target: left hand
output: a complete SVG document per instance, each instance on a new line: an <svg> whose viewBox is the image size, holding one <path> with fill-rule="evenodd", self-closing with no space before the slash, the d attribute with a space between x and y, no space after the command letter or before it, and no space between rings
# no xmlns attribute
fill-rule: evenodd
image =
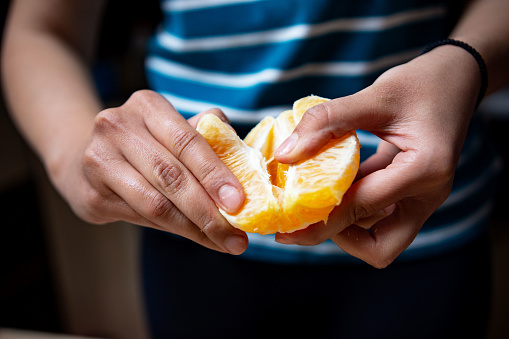
<svg viewBox="0 0 509 339"><path fill-rule="evenodd" d="M369 131L383 139L376 153L360 165L358 179L346 193L341 204L332 211L327 224L319 223L297 232L288 234L277 234L276 241L287 244L316 245L330 238L345 251L378 268L386 267L404 250L410 245L429 216L440 206L450 193L457 163L479 91L480 73L477 64L470 54L456 46L441 46L405 64L392 68L380 76L373 85L353 95L329 101L308 110L294 131L297 142L292 144L289 139L276 151L276 159L283 163L292 163L312 156L332 138L339 138L349 130L362 129Z"/></svg>

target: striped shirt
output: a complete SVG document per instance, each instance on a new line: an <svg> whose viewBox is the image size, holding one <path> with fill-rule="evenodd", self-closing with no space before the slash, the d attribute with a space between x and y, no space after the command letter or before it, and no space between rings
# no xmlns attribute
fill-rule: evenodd
<svg viewBox="0 0 509 339"><path fill-rule="evenodd" d="M412 59L429 43L446 37L451 26L452 11L448 2L438 0L216 0L166 0L161 3L165 18L149 44L146 64L147 78L151 87L167 98L183 116L188 117L213 107L221 108L241 135L267 115L274 116L289 108L293 101L311 94L334 98L352 94L370 85L387 69ZM501 165L483 133L481 119L477 116L473 121L460 159L452 192L443 205L430 217L413 243L400 257L404 259L425 256L465 243L481 232L490 213L496 175ZM274 241L274 237L249 234L250 245L244 256L256 259L288 263L317 262L356 262L329 240L317 246L280 245ZM361 146L361 158L365 159L376 151L379 139L364 131L358 131Z"/></svg>

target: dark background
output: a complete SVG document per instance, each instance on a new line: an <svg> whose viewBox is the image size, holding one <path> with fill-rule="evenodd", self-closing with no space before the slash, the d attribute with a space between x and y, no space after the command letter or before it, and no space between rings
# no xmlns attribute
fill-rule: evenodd
<svg viewBox="0 0 509 339"><path fill-rule="evenodd" d="M0 214L2 218L0 229L0 328L14 328L59 333L64 332L66 328L58 301L58 294L40 210L36 185L30 164L37 161L33 154L19 135L8 116L6 108L0 94ZM143 75L143 51L146 38L160 18L157 1L110 1L104 20L98 53L94 69L94 74L105 102L112 104L123 102L132 91L145 87ZM509 326L506 322L509 312L509 295L506 290L509 285L509 230L507 208L509 185L505 169L502 179L493 220L492 234L493 250L493 324L488 338L509 338ZM509 159L509 148L507 142L507 133L509 126L509 90L487 101L484 107L489 128L505 162ZM0 32L3 25L10 1L3 0L0 6Z"/></svg>
<svg viewBox="0 0 509 339"><path fill-rule="evenodd" d="M0 292L0 328L13 328L56 333L63 332L66 327L59 306L58 298L45 231L44 224L39 205L36 180L32 171L33 163L37 161L34 155L16 130L8 115L4 100L0 91L0 165L3 169L0 174L6 178L0 181ZM108 105L114 105L122 102L135 90L146 87L143 75L143 59L144 45L149 33L155 28L160 19L158 0L109 0L104 16L93 74L104 102ZM0 33L2 33L10 1L4 0L0 2Z"/></svg>

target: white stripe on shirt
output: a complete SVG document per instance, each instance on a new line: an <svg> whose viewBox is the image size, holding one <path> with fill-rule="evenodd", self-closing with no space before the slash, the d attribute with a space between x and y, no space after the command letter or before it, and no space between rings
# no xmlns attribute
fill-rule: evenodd
<svg viewBox="0 0 509 339"><path fill-rule="evenodd" d="M223 6L228 5L233 5L254 2L267 1L265 0L166 0L160 7L165 11L184 11L202 9L213 7Z"/></svg>
<svg viewBox="0 0 509 339"><path fill-rule="evenodd" d="M245 110L219 105L215 103L192 100L174 95L166 92L160 92L167 100L171 102L174 107L179 111L189 112L195 114L202 112L211 108L220 108L232 123L257 123L267 116L271 116L275 117L283 111L291 109L291 106L277 106L256 110Z"/></svg>
<svg viewBox="0 0 509 339"><path fill-rule="evenodd" d="M377 148L381 140L380 138L368 132L364 131L358 131L357 134L359 141L360 145L364 147L365 147L367 146Z"/></svg>
<svg viewBox="0 0 509 339"><path fill-rule="evenodd" d="M496 174L502 170L503 166L502 160L500 158L496 158L484 172L466 185L455 191L450 194L449 196L439 208L440 209L447 208L452 205L456 205L461 203L461 201L472 197L475 193L483 190L487 185L490 179L492 179Z"/></svg>
<svg viewBox="0 0 509 339"><path fill-rule="evenodd" d="M256 110L243 110L219 105L215 103L192 100L177 96L164 92L159 92L179 111L190 112L188 113L197 114L211 108L218 108L222 110L232 123L257 123L267 116L271 116L275 117L284 111L291 109L293 108L290 106L277 106ZM358 136L360 144L364 146L377 147L380 140L378 137L366 132L359 132Z"/></svg>
<svg viewBox="0 0 509 339"><path fill-rule="evenodd" d="M219 105L215 103L192 100L178 96L165 92L159 92L179 111L188 112L193 114L197 114L211 108L217 108L221 109L232 123L250 123L255 124L262 120L265 116L271 116L275 117L284 111L292 109L291 105L287 106L276 106L255 110L245 110ZM367 132L361 131L358 135L360 144L364 146L377 147L380 140L379 138Z"/></svg>
<svg viewBox="0 0 509 339"><path fill-rule="evenodd" d="M483 220L489 216L493 208L493 203L489 200L477 210L477 211L466 218L455 223L450 224L446 227L438 229L419 233L419 234L413 242L408 248L409 249L425 248L431 245L438 244L448 241L462 234L466 234Z"/></svg>
<svg viewBox="0 0 509 339"><path fill-rule="evenodd" d="M221 49L234 48L305 39L308 38L313 38L336 32L358 32L381 31L415 22L433 19L446 15L446 9L442 6L434 6L426 8L402 12L386 16L379 16L355 18L342 18L317 24L302 24L276 29L248 33L199 38L184 39L163 30L156 35L157 42L163 47L174 52L189 52L208 51Z"/></svg>
<svg viewBox="0 0 509 339"><path fill-rule="evenodd" d="M405 62L416 56L422 49L418 49L387 56L371 61L366 62L362 61L317 63L309 63L296 68L287 70L277 69L265 69L259 72L254 73L232 74L220 72L213 72L191 67L157 57L151 57L146 60L146 68L164 75L179 79L217 86L221 86L233 88L246 88L257 85L261 83L280 83L308 76L360 76L383 70Z"/></svg>

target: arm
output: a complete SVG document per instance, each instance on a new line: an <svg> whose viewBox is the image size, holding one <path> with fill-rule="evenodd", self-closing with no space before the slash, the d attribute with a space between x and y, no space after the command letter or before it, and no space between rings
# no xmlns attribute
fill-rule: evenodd
<svg viewBox="0 0 509 339"><path fill-rule="evenodd" d="M483 57L487 65L489 82L487 94L492 93L505 86L509 83L509 66L507 62L509 54L509 28L507 22L509 18L509 2L502 0L477 0L470 3L461 19L451 34L451 38L463 41L474 47Z"/></svg>
<svg viewBox="0 0 509 339"><path fill-rule="evenodd" d="M42 160L54 185L80 217L90 222L101 223L122 220L179 234L213 249L238 254L247 247L247 238L244 233L231 227L218 211L216 203L233 212L244 202L242 186L194 128L197 118L187 121L162 97L152 91L138 91L122 106L103 110L89 75L87 62L91 60L103 1L71 0L20 0L13 2L7 26L2 58L3 81L11 112L20 129ZM216 109L214 113L225 119Z"/></svg>
<svg viewBox="0 0 509 339"><path fill-rule="evenodd" d="M376 154L361 164L359 179L345 195L343 203L334 210L327 225L317 224L299 232L277 235L277 241L287 244L313 245L330 238L342 249L376 267L385 267L410 245L424 223L449 195L457 163L480 88L480 73L477 63L471 55L460 47L445 45L437 48L402 65L392 68L380 76L373 85L351 96L336 99L308 110L294 132L298 138L288 139L278 150L277 159L282 162L291 163L310 156L316 152L330 139L340 137L349 130L358 129L368 130L383 139ZM485 59L489 73L488 92L492 92L509 82L509 66L507 62L509 55L509 3L505 0L478 0L470 4L450 37L466 42L478 50ZM375 215L387 215L375 224L361 222Z"/></svg>
<svg viewBox="0 0 509 339"><path fill-rule="evenodd" d="M50 0L45 2L37 1L13 1L11 7L6 28L2 59L3 78L6 97L14 119L27 139L41 158L51 173L57 173L66 154L76 152L75 145L84 143L92 129L95 116L102 108L93 87L86 64L92 59L94 42L103 2L74 1L70 2ZM48 138L48 130L55 136Z"/></svg>

